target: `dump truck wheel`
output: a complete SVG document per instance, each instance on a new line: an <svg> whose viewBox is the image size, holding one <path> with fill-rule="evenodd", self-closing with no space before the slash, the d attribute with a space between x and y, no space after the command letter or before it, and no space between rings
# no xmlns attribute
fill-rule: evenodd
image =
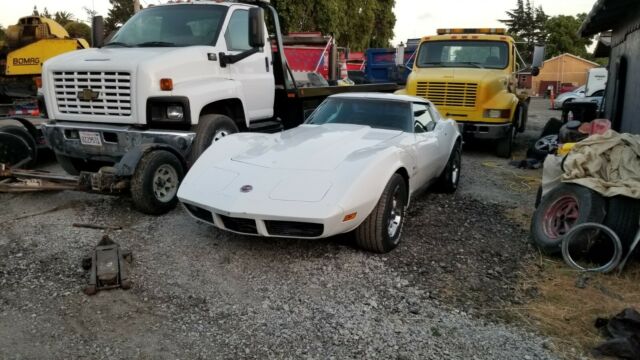
<svg viewBox="0 0 640 360"><path fill-rule="evenodd" d="M394 174L389 181L384 190L380 198L378 203L371 213L355 231L355 239L359 247L372 252L383 253L387 253L396 247L399 243L402 231L405 215L407 200L407 190L406 183L400 174Z"/></svg>
<svg viewBox="0 0 640 360"><path fill-rule="evenodd" d="M206 149L214 143L229 135L239 132L238 127L230 117L218 114L211 114L207 115L203 115L199 120L196 132L196 136L191 151L191 164L195 163L195 162Z"/></svg>
<svg viewBox="0 0 640 360"><path fill-rule="evenodd" d="M25 159L27 156L31 157L31 161L30 161L22 167L31 167L36 163L37 159L37 145L35 139L31 135L24 127L15 125L0 125L0 132L11 134L20 138L28 145L29 149L25 152L24 157Z"/></svg>
<svg viewBox="0 0 640 360"><path fill-rule="evenodd" d="M604 198L594 191L579 185L562 183L552 190L542 198L538 207L533 215L531 226L531 240L544 254L557 254L561 252L562 239L574 226L589 222L601 223L605 217L606 205Z"/></svg>
<svg viewBox="0 0 640 360"><path fill-rule="evenodd" d="M505 158L510 158L512 153L513 146L516 130L517 132L516 126L512 125L511 126L507 134L508 135L498 141L496 149L496 153L498 157Z"/></svg>
<svg viewBox="0 0 640 360"><path fill-rule="evenodd" d="M163 214L175 208L178 201L177 196L177 192L184 175L184 170L180 161L175 155L168 151L162 150L156 150L148 153L143 156L138 165L131 180L131 193L135 207L141 212L152 215L158 215Z"/></svg>

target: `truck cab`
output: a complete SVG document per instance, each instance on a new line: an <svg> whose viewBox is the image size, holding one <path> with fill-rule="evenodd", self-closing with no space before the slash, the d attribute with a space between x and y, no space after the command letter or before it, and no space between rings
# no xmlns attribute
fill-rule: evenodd
<svg viewBox="0 0 640 360"><path fill-rule="evenodd" d="M404 93L423 97L433 102L444 117L453 118L458 122L461 131L466 139L474 138L488 140L496 140L496 153L502 157L510 157L514 138L517 132L523 132L526 126L529 98L527 91L518 88L517 73L520 69L515 41L512 37L506 35L505 29L438 29L438 35L422 37L412 72L408 79Z"/></svg>

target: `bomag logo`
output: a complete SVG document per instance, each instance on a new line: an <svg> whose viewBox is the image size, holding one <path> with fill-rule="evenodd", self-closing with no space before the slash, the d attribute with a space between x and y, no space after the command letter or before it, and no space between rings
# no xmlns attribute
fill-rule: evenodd
<svg viewBox="0 0 640 360"><path fill-rule="evenodd" d="M39 65L40 63L40 58L32 57L30 58L14 58L13 61L13 65L16 66L28 66Z"/></svg>

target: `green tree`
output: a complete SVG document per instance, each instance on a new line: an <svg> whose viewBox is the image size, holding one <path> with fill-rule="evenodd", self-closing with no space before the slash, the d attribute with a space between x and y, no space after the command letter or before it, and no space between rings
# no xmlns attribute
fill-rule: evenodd
<svg viewBox="0 0 640 360"><path fill-rule="evenodd" d="M578 35L578 31L580 27L587 15L583 13L576 16L560 15L549 18L545 27L548 34L546 45L546 52L550 58L564 53L568 53L587 58L591 57L586 48L592 44L592 39L587 38L583 38Z"/></svg>
<svg viewBox="0 0 640 360"><path fill-rule="evenodd" d="M74 17L72 13L65 11L58 11L54 13L54 15L53 19L63 27L72 22L73 22L73 17Z"/></svg>
<svg viewBox="0 0 640 360"><path fill-rule="evenodd" d="M107 34L108 34L115 30L120 26L126 22L134 13L134 7L133 0L109 0L111 7L105 20L105 30Z"/></svg>
<svg viewBox="0 0 640 360"><path fill-rule="evenodd" d="M64 27L69 34L70 38L82 38L91 44L91 29L88 25L81 22L69 21Z"/></svg>
<svg viewBox="0 0 640 360"><path fill-rule="evenodd" d="M548 17L541 6L537 7L533 6L530 0L517 0L516 8L505 12L508 18L500 21L508 27L509 34L518 42L517 46L520 53L525 61L530 60L533 52L534 46L545 41L547 34L545 25L547 21Z"/></svg>
<svg viewBox="0 0 640 360"><path fill-rule="evenodd" d="M3 26L0 23L0 41L4 41L6 38L5 30Z"/></svg>

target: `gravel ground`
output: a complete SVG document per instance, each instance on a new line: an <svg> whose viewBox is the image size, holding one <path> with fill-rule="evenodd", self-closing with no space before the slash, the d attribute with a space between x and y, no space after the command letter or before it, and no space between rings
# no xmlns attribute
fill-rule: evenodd
<svg viewBox="0 0 640 360"><path fill-rule="evenodd" d="M196 222L180 208L162 217L148 217L132 211L129 199L70 192L14 195L0 194L0 318L0 358L324 358L471 359L553 359L551 342L503 316L504 310L522 303L530 294L517 288L524 267L536 254L526 242L527 233L509 214L510 209L530 209L535 189L512 189L511 182L524 176L539 176L539 171L514 170L488 152L475 148L464 153L462 185L456 196L426 193L414 199L400 247L387 255L376 255L357 250L348 236L315 241L252 238L226 233ZM101 292L90 298L81 292L88 278L79 263L103 235L103 231L71 227L73 223L90 223L123 227L108 234L124 248L133 250L132 289ZM544 101L534 102L530 120L534 130L547 118ZM535 131L529 131L517 141L521 152Z"/></svg>

